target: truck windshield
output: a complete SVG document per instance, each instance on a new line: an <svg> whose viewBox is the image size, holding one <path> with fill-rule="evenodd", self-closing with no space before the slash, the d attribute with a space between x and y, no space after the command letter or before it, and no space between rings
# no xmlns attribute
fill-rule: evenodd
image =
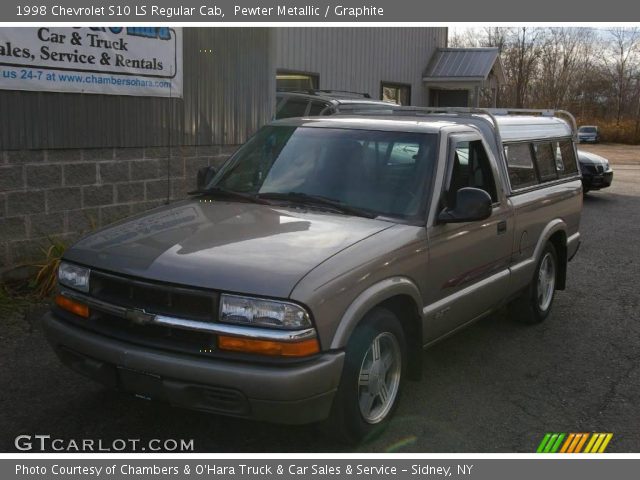
<svg viewBox="0 0 640 480"><path fill-rule="evenodd" d="M207 187L273 198L284 198L286 194L294 193L291 198L321 197L380 216L412 218L422 213L426 205L425 197L431 184L437 149L437 134L309 127L269 126L263 128L228 161Z"/></svg>

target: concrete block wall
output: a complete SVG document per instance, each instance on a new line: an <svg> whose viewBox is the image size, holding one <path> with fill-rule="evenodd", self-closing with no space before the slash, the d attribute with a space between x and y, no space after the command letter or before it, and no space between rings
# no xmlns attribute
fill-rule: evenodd
<svg viewBox="0 0 640 480"><path fill-rule="evenodd" d="M91 230L131 215L166 203L167 199L175 201L186 197L186 192L195 188L197 169L207 165L221 165L237 147L233 146L183 146L172 148L170 159L168 147L49 150L0 151L0 273L14 267L36 261L43 257L42 248L49 247L51 238L59 239L69 244Z"/></svg>

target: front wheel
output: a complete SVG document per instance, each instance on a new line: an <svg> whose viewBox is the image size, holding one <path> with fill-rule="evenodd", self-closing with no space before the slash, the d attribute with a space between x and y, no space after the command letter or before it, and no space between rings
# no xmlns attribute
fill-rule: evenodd
<svg viewBox="0 0 640 480"><path fill-rule="evenodd" d="M511 316L516 320L527 324L539 323L545 320L550 313L555 295L555 291L558 268L558 263L556 250L553 244L549 242L545 246L537 265L532 281L521 297L513 301L510 307Z"/></svg>
<svg viewBox="0 0 640 480"><path fill-rule="evenodd" d="M367 315L353 333L347 345L345 360L341 381L333 404L330 416L323 425L325 432L345 442L354 443L373 437L384 429L397 405L404 377L406 362L406 350L403 330L395 314L385 308L376 308Z"/></svg>

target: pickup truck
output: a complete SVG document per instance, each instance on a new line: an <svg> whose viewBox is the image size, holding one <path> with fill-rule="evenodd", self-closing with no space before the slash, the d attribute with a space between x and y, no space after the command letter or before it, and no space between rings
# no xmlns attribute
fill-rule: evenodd
<svg viewBox="0 0 640 480"><path fill-rule="evenodd" d="M283 119L264 126L221 167L204 169L191 198L146 212L91 233L67 250L59 268L59 289L52 311L44 317L45 334L61 360L75 370L106 385L149 399L214 413L284 423L318 423L343 440L357 442L379 431L390 420L406 381L421 379L422 350L507 304L514 321L539 323L550 315L556 291L565 289L568 263L579 249L582 191L575 146L575 121L563 112L401 108L386 112Z"/></svg>

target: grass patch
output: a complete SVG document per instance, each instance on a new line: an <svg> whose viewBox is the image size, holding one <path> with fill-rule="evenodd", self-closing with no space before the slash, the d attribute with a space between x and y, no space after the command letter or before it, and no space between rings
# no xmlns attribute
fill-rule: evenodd
<svg viewBox="0 0 640 480"><path fill-rule="evenodd" d="M42 261L38 262L34 265L38 270L33 280L31 285L34 289L35 295L41 299L50 297L53 293L57 284L57 272L63 254L67 247L65 243L59 240L53 239L49 239L50 243L49 247L42 249L44 256Z"/></svg>
<svg viewBox="0 0 640 480"><path fill-rule="evenodd" d="M63 252L68 248L61 240L49 239L50 245L42 249L42 259L28 266L37 268L32 278L23 280L0 283L0 320L6 322L13 322L22 320L51 301L57 285L57 272Z"/></svg>

